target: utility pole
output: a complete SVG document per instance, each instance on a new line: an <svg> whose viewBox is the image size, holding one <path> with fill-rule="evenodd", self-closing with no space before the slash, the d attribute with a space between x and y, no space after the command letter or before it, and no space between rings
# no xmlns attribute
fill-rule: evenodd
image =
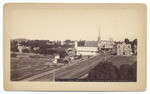
<svg viewBox="0 0 150 94"><path fill-rule="evenodd" d="M106 56L107 52L105 51L104 50L105 56L105 63L106 61Z"/></svg>
<svg viewBox="0 0 150 94"><path fill-rule="evenodd" d="M53 82L55 82L55 72L53 72Z"/></svg>
<svg viewBox="0 0 150 94"><path fill-rule="evenodd" d="M107 60L107 52L108 52L106 48L103 49L104 57L104 62L108 61Z"/></svg>

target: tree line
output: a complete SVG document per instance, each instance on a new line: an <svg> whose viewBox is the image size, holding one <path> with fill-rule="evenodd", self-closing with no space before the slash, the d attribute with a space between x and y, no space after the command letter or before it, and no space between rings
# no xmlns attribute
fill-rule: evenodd
<svg viewBox="0 0 150 94"><path fill-rule="evenodd" d="M132 52L135 53L134 51L135 47L136 45L137 47L137 39L135 39L132 41L130 41L130 40L126 38L124 41L126 44L131 44Z"/></svg>
<svg viewBox="0 0 150 94"><path fill-rule="evenodd" d="M121 65L119 68L116 66L112 64L114 63L110 62L105 62L107 63L102 62L93 69L89 72L88 79L90 81L127 81L136 82L137 70L137 62L135 62L135 63L131 65L125 64Z"/></svg>

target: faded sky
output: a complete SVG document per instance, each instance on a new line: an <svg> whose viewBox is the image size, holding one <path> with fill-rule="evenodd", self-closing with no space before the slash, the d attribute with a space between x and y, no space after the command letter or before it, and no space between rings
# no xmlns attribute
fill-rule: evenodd
<svg viewBox="0 0 150 94"><path fill-rule="evenodd" d="M73 6L75 7L67 6L58 6L44 5L40 6L36 5L32 5L28 6L19 6L15 8L14 7L10 13L10 20L9 18L11 28L12 36L13 39L18 38L36 39L57 40L66 40L64 39L78 40L82 39L89 40L97 40L99 28L100 26L100 35L102 40L105 40L110 38L110 37L117 41L122 41L126 38L128 38L131 40L137 38L137 11L136 9L114 8L104 8L93 6Z"/></svg>

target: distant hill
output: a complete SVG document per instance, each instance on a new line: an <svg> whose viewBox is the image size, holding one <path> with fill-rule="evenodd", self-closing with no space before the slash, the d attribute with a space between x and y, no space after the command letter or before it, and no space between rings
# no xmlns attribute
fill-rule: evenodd
<svg viewBox="0 0 150 94"><path fill-rule="evenodd" d="M25 41L26 42L29 40L25 38L18 38L16 39L12 39L19 42Z"/></svg>

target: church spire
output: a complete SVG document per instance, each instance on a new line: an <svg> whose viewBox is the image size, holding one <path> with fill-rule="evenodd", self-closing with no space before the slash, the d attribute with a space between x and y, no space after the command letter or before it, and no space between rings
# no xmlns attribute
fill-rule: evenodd
<svg viewBox="0 0 150 94"><path fill-rule="evenodd" d="M101 40L100 35L100 28L99 26L98 38L98 44Z"/></svg>

